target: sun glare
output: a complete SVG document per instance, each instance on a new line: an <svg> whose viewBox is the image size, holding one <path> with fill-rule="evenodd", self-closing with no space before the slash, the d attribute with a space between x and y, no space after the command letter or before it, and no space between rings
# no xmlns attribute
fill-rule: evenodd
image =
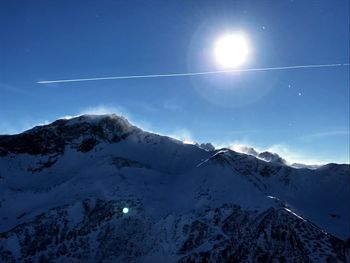
<svg viewBox="0 0 350 263"><path fill-rule="evenodd" d="M216 41L215 46L215 57L217 62L221 67L226 68L235 68L241 65L246 61L249 50L248 44L246 38L241 34L229 34L223 36Z"/></svg>

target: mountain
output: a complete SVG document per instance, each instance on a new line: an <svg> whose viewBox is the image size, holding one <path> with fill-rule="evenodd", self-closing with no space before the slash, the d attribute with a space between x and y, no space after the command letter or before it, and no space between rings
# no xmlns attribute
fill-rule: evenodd
<svg viewBox="0 0 350 263"><path fill-rule="evenodd" d="M172 138L146 132L132 125L124 118L114 115L85 115L68 120L58 120L48 125L39 126L20 134L0 136L0 262L346 262L350 233L349 227L350 173L349 165L331 164L312 169L290 167L283 160L265 153L259 157L236 152L229 149L215 149L209 144L196 145L186 144ZM128 208L128 213L123 213L123 208Z"/></svg>

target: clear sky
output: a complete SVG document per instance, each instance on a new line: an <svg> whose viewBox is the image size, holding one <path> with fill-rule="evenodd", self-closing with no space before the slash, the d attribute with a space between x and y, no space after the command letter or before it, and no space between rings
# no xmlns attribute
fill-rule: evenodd
<svg viewBox="0 0 350 263"><path fill-rule="evenodd" d="M228 32L243 31L250 43L251 53L247 62L242 66L247 68L338 63L349 63L349 0L337 0L197 1L28 1L5 0L0 2L0 134L9 134L19 132L36 124L54 120L59 117L89 112L94 113L114 112L123 114L136 124L147 130L175 136L181 139L202 142L212 142L218 146L239 145L253 146L261 150L270 149L292 161L311 162L349 162L349 67L343 67L220 74L216 75L167 78L98 81L54 84L36 84L38 80L190 72L218 70L213 54L213 46L217 38Z"/></svg>

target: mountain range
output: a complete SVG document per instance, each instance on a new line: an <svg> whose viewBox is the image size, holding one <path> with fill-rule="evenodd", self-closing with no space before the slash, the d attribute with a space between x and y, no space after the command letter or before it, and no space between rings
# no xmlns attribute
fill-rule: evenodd
<svg viewBox="0 0 350 263"><path fill-rule="evenodd" d="M269 152L257 153L253 149L249 154L236 152L228 148L216 149L210 144L192 145L169 137L147 132L129 123L125 118L113 115L84 115L69 119L60 119L47 125L38 126L17 135L0 135L0 262L7 262L345 262L349 262L350 232L350 168L348 164L329 164L317 167L310 167L300 164L290 165L277 155Z"/></svg>

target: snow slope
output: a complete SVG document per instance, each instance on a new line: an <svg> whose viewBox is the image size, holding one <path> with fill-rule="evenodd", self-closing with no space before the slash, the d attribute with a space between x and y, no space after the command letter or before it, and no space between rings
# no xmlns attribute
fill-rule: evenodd
<svg viewBox="0 0 350 263"><path fill-rule="evenodd" d="M204 260L226 262L269 262L275 260L294 262L298 261L325 262L329 260L345 262L346 239L350 237L349 222L350 178L349 165L330 164L316 169L294 169L283 162L267 161L227 149L208 150L167 137L146 132L132 125L124 118L114 115L84 115L70 120L59 120L48 125L36 127L18 135L0 137L0 262L47 260L51 262L123 262L127 261L144 262L200 262ZM128 207L130 212L122 214L122 207Z"/></svg>

